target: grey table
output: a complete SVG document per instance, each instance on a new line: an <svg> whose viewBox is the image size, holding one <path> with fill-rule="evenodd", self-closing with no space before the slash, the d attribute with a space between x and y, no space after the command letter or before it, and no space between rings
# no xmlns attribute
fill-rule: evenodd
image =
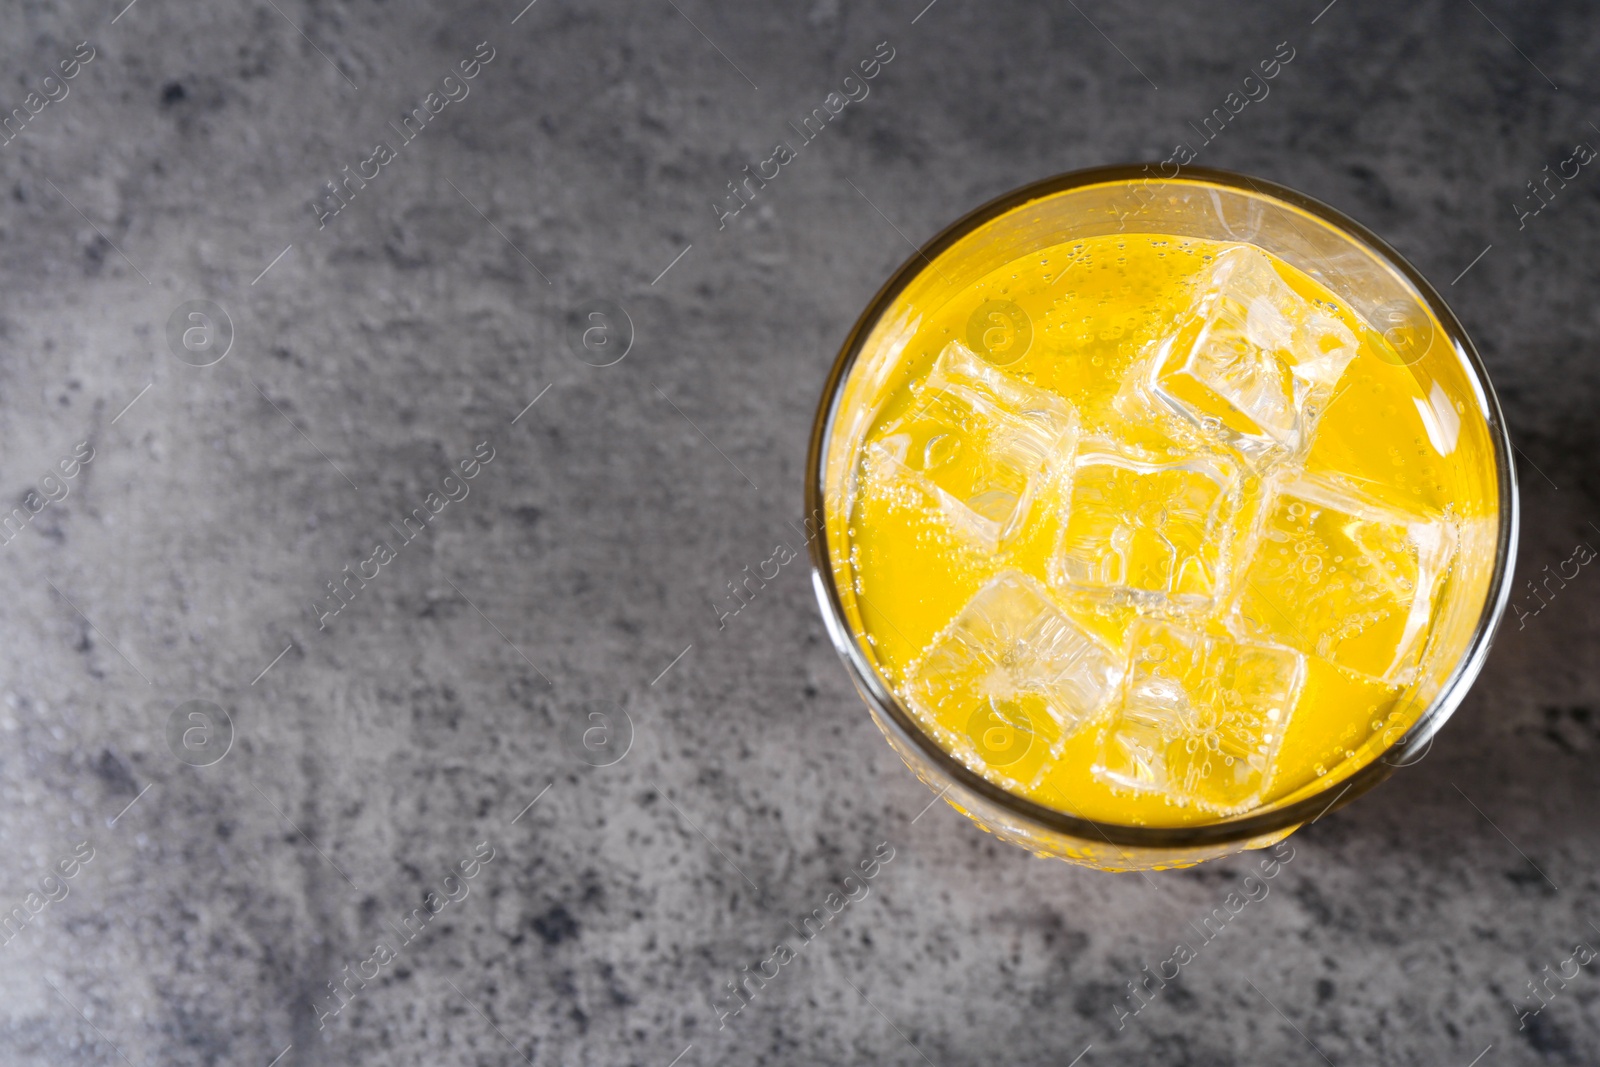
<svg viewBox="0 0 1600 1067"><path fill-rule="evenodd" d="M1535 201L1529 187L1599 137L1600 14L1580 3L1071 3L476 0L454 5L355 0L79 1L0 10L0 177L0 491L5 494L0 671L0 1062L10 1065L625 1064L1478 1064L1593 1063L1600 1054L1596 999L1595 644L1600 581L1587 566L1539 604L1524 587L1595 541L1599 182L1592 166ZM1197 149L1197 162L1273 178L1328 201L1383 233L1446 293L1485 353L1521 452L1524 516L1518 604L1478 685L1424 761L1301 834L1270 887L1134 1015L1129 994L1255 867L1244 859L1148 877L1099 875L1004 847L931 798L881 742L833 657L798 560L729 617L726 584L799 542L803 452L818 387L848 324L913 245L980 201L1050 172L1171 154L1262 60L1292 55L1260 98ZM863 861L891 854L848 906L736 1016L726 993ZM727 185L767 158L833 93L852 96L737 213Z"/></svg>

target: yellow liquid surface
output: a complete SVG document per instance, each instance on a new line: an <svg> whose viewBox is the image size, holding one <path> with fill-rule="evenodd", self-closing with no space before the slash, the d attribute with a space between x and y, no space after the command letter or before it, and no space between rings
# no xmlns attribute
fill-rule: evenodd
<svg viewBox="0 0 1600 1067"><path fill-rule="evenodd" d="M1419 714L1415 689L1438 650L1430 640L1475 529L1495 515L1492 445L1469 398L1439 389L1317 281L1256 248L1150 234L1116 234L1037 251L902 315L915 328L897 357L855 458L848 507L848 566L860 627L884 677L941 746L999 786L1056 809L1110 823L1167 826L1212 821L1291 797L1361 763Z"/></svg>

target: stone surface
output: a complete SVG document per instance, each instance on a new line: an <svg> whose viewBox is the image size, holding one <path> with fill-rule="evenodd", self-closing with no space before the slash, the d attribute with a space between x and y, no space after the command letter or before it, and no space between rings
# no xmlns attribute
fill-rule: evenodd
<svg viewBox="0 0 1600 1067"><path fill-rule="evenodd" d="M1593 962L1518 1030L1526 983L1596 941L1599 578L1588 565L1538 602L1522 587L1597 539L1598 196L1591 167L1537 207L1525 184L1594 142L1600 13L1579 4L1188 4L881 2L484 3L75 1L0 9L0 109L9 114L87 39L94 55L0 152L0 492L13 507L35 486L56 496L1 553L0 912L23 906L58 862L74 872L0 950L0 1060L9 1065L672 1064L918 1063L1102 1064L1358 1063L1490 1065L1594 1062L1600 1043ZM874 730L826 641L797 549L806 435L823 375L856 314L910 248L974 205L1030 179L1086 165L1165 157L1262 62L1294 57L1195 160L1281 180L1345 210L1381 233L1447 293L1490 364L1525 460L1519 598L1480 682L1420 764L1292 838L1293 860L1141 1012L1118 1027L1117 1007L1255 868L1241 859L1151 877L1103 875L1028 856L935 806ZM725 1030L713 1005L886 841L894 856ZM885 41L892 61L734 217L728 192ZM191 299L225 308L235 336L220 363L192 367L168 347L168 317ZM321 230L309 202L346 167L378 171ZM494 457L433 516L428 493L481 443ZM366 161L429 92L440 112L383 164ZM373 954L427 899L442 909L393 960ZM384 562L373 547L419 507L428 529ZM374 576L336 616L325 584L348 569ZM494 56L463 89L442 79L483 40ZM82 441L94 458L67 482L40 483ZM737 612L727 583L778 569ZM328 983L366 969L336 1017Z"/></svg>

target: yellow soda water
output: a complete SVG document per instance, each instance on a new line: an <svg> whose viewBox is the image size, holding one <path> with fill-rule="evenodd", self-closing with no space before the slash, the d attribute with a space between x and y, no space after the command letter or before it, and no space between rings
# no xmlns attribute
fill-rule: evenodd
<svg viewBox="0 0 1600 1067"><path fill-rule="evenodd" d="M864 631L884 676L919 722L946 750L1002 788L1070 814L1127 825L1178 826L1244 813L1300 792L1421 711L1407 693L1422 674L1443 592L1461 558L1462 526L1494 513L1491 446L1460 402L1427 390L1383 338L1313 279L1257 247L1144 233L1089 238L1026 255L921 310L858 453L850 492L848 569Z"/></svg>

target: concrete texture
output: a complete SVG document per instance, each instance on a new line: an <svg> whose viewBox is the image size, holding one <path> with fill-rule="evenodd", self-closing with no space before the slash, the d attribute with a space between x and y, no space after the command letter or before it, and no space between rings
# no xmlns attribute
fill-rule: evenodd
<svg viewBox="0 0 1600 1067"><path fill-rule="evenodd" d="M1589 167L1518 225L1524 185L1600 136L1594 68L1600 13L1579 3L1276 4L879 2L474 2L73 0L0 10L0 104L29 118L0 154L0 490L9 507L45 504L1 551L0 910L27 919L0 949L0 1061L8 1065L667 1064L1070 1064L1188 1064L1505 1064L1594 1063L1600 1054L1595 925L1598 578L1587 566L1536 615L1507 626L1475 691L1422 763L1292 839L1293 860L1121 1030L1117 1006L1255 866L1242 860L1149 877L1097 875L999 845L929 797L871 727L825 639L800 562L718 629L724 583L797 538L804 445L820 381L851 321L909 247L980 201L1041 175L1104 162L1161 157L1285 40L1295 58L1198 160L1298 186L1374 226L1447 292L1490 363L1525 461L1522 583L1596 538L1600 181ZM856 101L723 230L726 188L886 40L894 56ZM894 852L852 903L723 1030L714 1004L882 843ZM594 298L625 308L635 336L624 360L595 368L573 354ZM222 361L168 344L169 316L192 299L222 307L234 334ZM309 206L344 166L378 171L335 216ZM439 513L387 562L373 552L434 491ZM326 584L367 562L368 583L334 616ZM1541 969L1577 975L1518 1026ZM439 109L408 144L391 126L433 92ZM493 55L469 83L442 81L482 41ZM494 457L466 484L443 479L484 441ZM94 53L69 82L42 82L84 40Z"/></svg>

